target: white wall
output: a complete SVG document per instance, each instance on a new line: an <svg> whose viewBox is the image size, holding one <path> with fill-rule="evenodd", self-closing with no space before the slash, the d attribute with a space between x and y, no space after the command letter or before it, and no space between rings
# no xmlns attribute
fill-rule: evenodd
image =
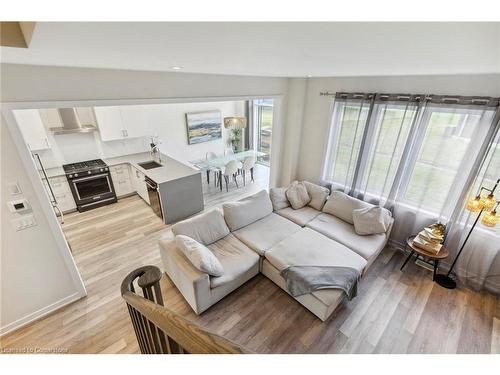
<svg viewBox="0 0 500 375"><path fill-rule="evenodd" d="M0 334L10 330L48 312L54 308L65 304L80 297L82 290L73 278L72 273L75 269L68 269L68 265L59 250L59 246L47 219L42 212L41 205L19 155L2 115L1 126L1 195L2 199L1 218L1 273ZM20 215L16 213L11 213L7 208L6 202L23 197L27 199L31 205L37 226L17 232L11 221ZM17 182L23 191L22 195L12 196L7 188L7 183Z"/></svg>
<svg viewBox="0 0 500 375"><path fill-rule="evenodd" d="M209 110L220 110L222 118L229 116L244 116L244 101L225 101L223 102L208 102L144 105L145 111L145 117L148 121L148 128L151 135L158 135L162 142L160 147L162 152L179 160L185 162L197 159L204 158L208 151L212 151L221 155L226 147L226 142L229 132L222 126L222 139L192 145L188 144L185 113ZM51 149L38 152L46 168L59 167L64 164L99 158L108 158L150 150L148 137L102 142L99 132L57 135L48 132L49 141L51 145Z"/></svg>
<svg viewBox="0 0 500 375"><path fill-rule="evenodd" d="M186 98L186 102L198 100L202 98L232 98L280 96L274 103L278 104L286 102L287 86L288 81L284 78L272 78L136 71L0 64L1 102L19 103L19 107L23 107L23 102L81 101L80 105L87 105L85 101L103 100L142 99L179 99ZM2 242L2 325L17 321L17 326L50 310L57 307L62 295L71 296L76 289L63 291L59 289L69 285L65 274L71 268L66 260L66 271L53 273L53 279L48 274L46 283L40 288L41 273L45 269L51 270L52 264L60 265L60 252L69 252L62 233L43 224L45 220L49 224L55 220L53 212L49 207L42 209L43 204L42 199L45 193L40 182L38 188L34 185L28 196L40 225L32 233L38 232L38 237L34 240L27 232L11 233L8 241ZM2 163L2 178L17 179L29 189L29 176L32 183L37 177L26 149L20 160L10 138L2 142L2 160L13 161L6 174ZM274 124L277 136L273 138L273 146L279 150L278 138L282 133L281 129L285 119L284 107L278 105ZM29 299L19 298L13 303L12 296L16 289L32 293L24 295ZM32 255L34 243L38 249L48 249L39 253L45 256L40 257L35 253L33 258L26 255ZM13 254L14 258L4 263L4 254ZM2 222L3 220L6 197L2 195ZM2 238L9 229L2 225ZM14 279L17 284L3 282L10 278ZM271 175L271 183L277 180L277 175ZM36 270L31 259L37 259ZM25 277L18 277L13 273L20 273ZM33 305L29 301L30 297L34 299ZM6 133L4 125L1 133ZM18 306L20 300L24 305ZM24 238L17 242L18 237ZM45 103L47 108L51 103Z"/></svg>
<svg viewBox="0 0 500 375"><path fill-rule="evenodd" d="M500 96L500 74L493 75L459 75L437 76L363 77L331 78L310 78L306 89L304 114L299 161L296 176L298 178L319 182L327 139L333 98L331 97L320 96L320 92L329 91L333 93L341 91L352 92L408 93L442 94ZM284 143L289 144L288 138ZM286 160L282 163L287 164Z"/></svg>

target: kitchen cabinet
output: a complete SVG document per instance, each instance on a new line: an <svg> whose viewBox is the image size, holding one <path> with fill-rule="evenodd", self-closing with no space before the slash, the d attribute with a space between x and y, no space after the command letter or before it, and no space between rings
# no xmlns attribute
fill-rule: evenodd
<svg viewBox="0 0 500 375"><path fill-rule="evenodd" d="M138 194L146 203L150 204L149 195L147 190L147 186L145 180L145 175L135 167L131 167L131 178L133 185L134 190L135 190Z"/></svg>
<svg viewBox="0 0 500 375"><path fill-rule="evenodd" d="M143 137L153 133L148 127L145 120L144 109L137 105L133 105L129 106L111 106L95 107L94 110L98 126L102 141L122 140L122 139Z"/></svg>
<svg viewBox="0 0 500 375"><path fill-rule="evenodd" d="M32 151L45 150L51 148L47 135L47 132L39 112L37 109L25 109L23 110L17 110L13 111L17 123L25 141L28 147Z"/></svg>
<svg viewBox="0 0 500 375"><path fill-rule="evenodd" d="M119 165L109 167L110 172L113 183L117 197L120 197L131 194L136 191L132 185L132 182L130 176L130 168L128 164L121 164Z"/></svg>
<svg viewBox="0 0 500 375"><path fill-rule="evenodd" d="M77 208L68 182L65 176L58 176L56 177L50 177L49 180L50 184L58 205L59 209L63 212L73 211ZM44 181L45 185L47 183Z"/></svg>

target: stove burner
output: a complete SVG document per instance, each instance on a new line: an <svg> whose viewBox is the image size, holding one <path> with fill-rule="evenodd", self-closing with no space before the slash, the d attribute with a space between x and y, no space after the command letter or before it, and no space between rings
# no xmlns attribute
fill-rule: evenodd
<svg viewBox="0 0 500 375"><path fill-rule="evenodd" d="M97 159L93 160L75 163L63 165L63 168L66 173L73 173L83 171L85 171L97 168L107 167L106 163L102 160L100 159Z"/></svg>

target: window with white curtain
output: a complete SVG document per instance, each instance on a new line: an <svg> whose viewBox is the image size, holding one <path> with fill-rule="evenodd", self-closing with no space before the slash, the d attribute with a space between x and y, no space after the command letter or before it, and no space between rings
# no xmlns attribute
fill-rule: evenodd
<svg viewBox="0 0 500 375"><path fill-rule="evenodd" d="M439 98L434 99L421 95L407 95L357 94L342 94L336 96L332 117L328 149L323 171L323 182L331 184L333 189L341 190L365 200L383 204L394 203L441 216L446 216L452 210L451 197L458 196L464 174L468 173L474 160L494 117L496 106L476 105L468 102L460 103Z"/></svg>

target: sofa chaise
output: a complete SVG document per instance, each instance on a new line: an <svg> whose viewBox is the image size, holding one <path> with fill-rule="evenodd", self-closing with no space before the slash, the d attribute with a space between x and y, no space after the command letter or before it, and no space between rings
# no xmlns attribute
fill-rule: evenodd
<svg viewBox="0 0 500 375"><path fill-rule="evenodd" d="M161 238L159 244L164 270L179 290L196 314L200 314L260 272L287 292L286 281L280 274L286 267L297 265L317 265L353 267L363 274L386 245L393 223L392 215L387 211L386 230L382 233L363 235L357 234L352 211L365 209L369 210L375 206L335 191L328 197L329 191L323 188L322 198L318 199L314 191L310 191L308 204L299 208L290 207L283 195L287 189L270 189L270 196L265 190L239 201L224 204L222 210L216 209L172 225L171 232ZM207 247L220 262L224 271L221 275L213 276L196 268L176 244L176 236L186 236ZM345 294L339 289L323 289L294 298L322 320L326 321L343 299Z"/></svg>

